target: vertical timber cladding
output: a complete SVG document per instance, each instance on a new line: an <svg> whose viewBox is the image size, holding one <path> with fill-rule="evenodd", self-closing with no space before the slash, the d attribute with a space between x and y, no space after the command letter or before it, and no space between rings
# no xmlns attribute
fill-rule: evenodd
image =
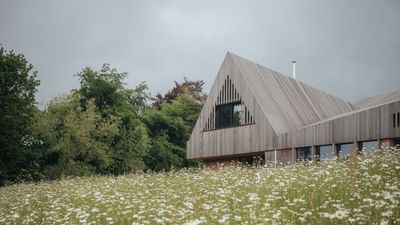
<svg viewBox="0 0 400 225"><path fill-rule="evenodd" d="M242 98L241 92L237 90L241 88L235 86L235 82L233 81L235 74L232 72L225 76L216 99L211 108L208 118L205 122L203 130L204 149L205 155L202 157L218 156L234 154L248 153L252 149L254 149L251 139L252 139L252 132L256 120L247 105L249 105ZM252 125L248 126L224 127L218 130L223 123L220 121L223 114L221 111L227 109L232 111L227 112L233 115L234 105L237 105L242 111L238 125ZM214 149L217 151L212 151Z"/></svg>
<svg viewBox="0 0 400 225"><path fill-rule="evenodd" d="M333 144L350 143L381 139L391 139L400 137L400 91L392 94L388 97L379 97L369 98L353 104L319 90L303 83L242 58L228 53L225 58L211 89L188 143L188 158L208 160L217 156L232 157L238 154L266 151L275 149L279 150L300 147L306 147ZM244 122L244 126L228 127L218 130L216 118L217 106L235 103L245 107L245 115L251 115L254 122ZM272 153L268 151L266 158L270 157ZM233 108L228 108L230 114Z"/></svg>
<svg viewBox="0 0 400 225"><path fill-rule="evenodd" d="M388 138L399 137L400 135L400 130L399 132L400 127L399 120L400 118L397 116L400 111L400 101L399 101L388 104L381 107L381 116L380 114L381 122L380 126L381 128L381 135L380 135L382 139Z"/></svg>
<svg viewBox="0 0 400 225"><path fill-rule="evenodd" d="M294 146L295 147L316 146L330 144L334 143L338 144L343 143L352 143L357 142L400 137L400 126L397 127L397 113L399 113L400 101L396 101L390 103L378 105L378 106L360 110L335 118L314 124L298 129L291 131L288 134L293 143L291 145L284 133L278 136L279 143L278 148Z"/></svg>
<svg viewBox="0 0 400 225"><path fill-rule="evenodd" d="M203 109L197 125L202 125L196 128L200 128L201 132L203 146L200 154L195 153L193 158L204 158L264 151L269 149L265 147L269 144L272 148L272 141L275 134L258 103L250 87L248 86L246 81L249 77L242 74L230 54L227 54L216 79L211 89ZM232 127L223 129L216 129L216 106L220 104L232 103L238 100L246 107L244 116L245 126ZM197 149L188 149L188 151L198 151ZM213 115L215 119L210 119ZM196 144L192 145L195 148Z"/></svg>

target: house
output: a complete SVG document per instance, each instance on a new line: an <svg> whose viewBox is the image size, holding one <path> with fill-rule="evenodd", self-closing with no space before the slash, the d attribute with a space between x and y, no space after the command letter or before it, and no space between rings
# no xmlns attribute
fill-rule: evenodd
<svg viewBox="0 0 400 225"><path fill-rule="evenodd" d="M371 97L351 103L297 80L228 52L225 58L203 107L187 145L187 159L201 159L207 167L218 162L245 161L250 163L254 157L259 157L267 161L287 163L316 157L324 159L338 155L342 157L357 153L359 148L368 151L383 146L394 146L400 143L400 91L382 96Z"/></svg>

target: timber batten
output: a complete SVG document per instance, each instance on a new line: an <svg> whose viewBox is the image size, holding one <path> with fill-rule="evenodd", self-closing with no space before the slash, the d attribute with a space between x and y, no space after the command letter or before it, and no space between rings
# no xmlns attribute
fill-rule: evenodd
<svg viewBox="0 0 400 225"><path fill-rule="evenodd" d="M220 69L187 144L187 158L209 160L237 157L247 155L255 155L265 151L265 160L273 155L286 161L292 154L292 161L295 154L295 148L311 147L314 154L318 148L312 147L331 145L335 150L335 144L350 143L355 143L367 141L392 139L395 141L387 143L397 143L400 136L400 91L382 96L372 97L353 103L348 102L304 83L228 52ZM222 116L229 117L226 122L221 124ZM236 112L243 116L237 116Z"/></svg>

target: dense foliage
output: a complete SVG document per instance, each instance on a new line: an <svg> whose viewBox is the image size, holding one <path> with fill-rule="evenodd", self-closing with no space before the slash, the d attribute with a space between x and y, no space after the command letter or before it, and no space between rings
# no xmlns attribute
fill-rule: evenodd
<svg viewBox="0 0 400 225"><path fill-rule="evenodd" d="M157 95L157 101L149 95L147 85L143 82L133 88L128 88L124 82L128 73L121 73L106 63L97 71L89 67L85 68L75 76L80 80L80 88L52 100L42 111L35 107L35 92L38 85L37 72L32 72L32 67L21 54L8 53L1 47L0 56L1 107L0 134L0 187L8 182L29 181L37 181L43 179L55 179L68 176L81 176L99 174L111 174L116 175L135 171L154 170L158 171L176 169L197 165L197 162L186 160L186 143L201 109L205 94L201 92L204 81L190 81L185 78L182 83L175 82L175 86L165 96Z"/></svg>
<svg viewBox="0 0 400 225"><path fill-rule="evenodd" d="M151 137L151 146L145 161L148 168L154 171L175 169L184 167L195 166L198 164L194 161L188 160L186 158L186 143L188 140L197 119L198 114L201 109L201 105L190 96L185 94L178 97L170 103L163 103L160 107L160 109L154 108L148 109L143 115L143 119L149 130L149 133Z"/></svg>
<svg viewBox="0 0 400 225"><path fill-rule="evenodd" d="M12 52L7 52L4 48L0 46L0 186L4 184L6 180L16 180L25 176L25 174L35 173L37 168L36 155L30 152L29 145L31 141L30 136L30 127L32 123L32 119L36 110L35 103L35 96L36 88L39 84L37 78L37 72L33 71L33 66L27 62L23 55Z"/></svg>
<svg viewBox="0 0 400 225"><path fill-rule="evenodd" d="M203 224L377 224L400 224L400 153L386 151L371 155L360 155L348 161L335 160L318 163L314 162L297 164L286 167L229 167L212 170L194 170L163 173L137 173L115 177L103 176L83 178L66 179L55 182L44 182L36 185L30 184L13 185L0 189L0 224L184 224L188 225Z"/></svg>
<svg viewBox="0 0 400 225"><path fill-rule="evenodd" d="M153 98L151 99L154 101L152 105L158 108L160 108L163 103L170 103L176 99L178 97L184 95L188 95L199 102L204 102L207 96L203 93L202 88L203 90L204 81L200 80L201 81L191 81L184 77L184 82L179 83L175 81L175 86L164 95L163 95L159 93Z"/></svg>

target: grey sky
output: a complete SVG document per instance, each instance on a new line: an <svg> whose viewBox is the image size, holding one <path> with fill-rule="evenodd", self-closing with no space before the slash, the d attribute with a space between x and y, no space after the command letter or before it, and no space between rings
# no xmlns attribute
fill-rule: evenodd
<svg viewBox="0 0 400 225"><path fill-rule="evenodd" d="M350 101L369 96L400 90L400 1L345 0L325 1L318 0L292 1L145 1L32 1L1 0L0 5L0 43L8 50L13 49L19 53L23 53L39 72L41 83L38 94L38 99L42 104L56 96L78 87L77 77L72 76L88 65L97 69L105 62L121 71L129 73L127 83L132 87L141 81L147 82L153 95L158 92L164 93L173 86L173 80L182 80L183 75L193 80L206 80L205 92L209 90L227 51L229 51L283 73L291 74L291 59L298 60L297 78L309 84Z"/></svg>

